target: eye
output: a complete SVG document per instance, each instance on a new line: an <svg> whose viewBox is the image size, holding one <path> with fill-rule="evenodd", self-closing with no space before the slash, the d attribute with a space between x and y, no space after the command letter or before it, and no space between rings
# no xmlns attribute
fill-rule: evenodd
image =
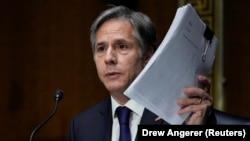
<svg viewBox="0 0 250 141"><path fill-rule="evenodd" d="M96 52L103 52L105 49L105 47L103 46L97 46L96 48Z"/></svg>
<svg viewBox="0 0 250 141"><path fill-rule="evenodd" d="M128 48L127 45L123 44L118 44L117 47L119 50L124 50Z"/></svg>

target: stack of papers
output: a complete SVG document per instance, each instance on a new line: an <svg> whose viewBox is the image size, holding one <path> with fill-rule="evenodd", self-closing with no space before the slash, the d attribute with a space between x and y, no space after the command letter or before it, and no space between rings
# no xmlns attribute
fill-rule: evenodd
<svg viewBox="0 0 250 141"><path fill-rule="evenodd" d="M198 86L197 76L200 74L207 76L210 71L214 61L217 44L218 41L216 37L213 33L200 18L190 3L186 5L178 8L173 21L169 29L162 42L146 66L138 76L126 90L123 94L134 100L165 120L167 122L171 124L182 124L189 114L179 115L176 112L181 108L176 104L176 100L184 96L182 89L191 86Z"/></svg>

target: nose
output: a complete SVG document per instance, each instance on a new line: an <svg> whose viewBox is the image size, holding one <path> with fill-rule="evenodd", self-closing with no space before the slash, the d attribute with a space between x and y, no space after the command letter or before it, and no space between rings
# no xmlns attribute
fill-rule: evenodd
<svg viewBox="0 0 250 141"><path fill-rule="evenodd" d="M113 65L111 64L116 64L117 62L117 56L115 50L111 47L109 47L106 52L105 56L105 60L104 60L106 64Z"/></svg>

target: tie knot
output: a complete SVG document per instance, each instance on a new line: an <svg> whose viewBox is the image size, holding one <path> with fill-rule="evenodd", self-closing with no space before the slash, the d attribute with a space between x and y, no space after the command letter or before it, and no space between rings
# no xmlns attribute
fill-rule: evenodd
<svg viewBox="0 0 250 141"><path fill-rule="evenodd" d="M116 109L116 113L118 118L119 124L129 124L130 114L131 110L128 108L124 106L120 106Z"/></svg>

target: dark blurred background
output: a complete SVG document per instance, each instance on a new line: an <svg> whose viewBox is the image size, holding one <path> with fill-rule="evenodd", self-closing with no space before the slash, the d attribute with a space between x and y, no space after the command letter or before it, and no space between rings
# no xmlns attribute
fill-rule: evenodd
<svg viewBox="0 0 250 141"><path fill-rule="evenodd" d="M34 140L39 141L61 141L66 140L66 138L71 118L82 111L94 104L109 96L107 92L99 81L97 77L89 40L89 29L93 21L101 11L107 8L109 4L117 5L122 4L134 9L141 11L148 15L156 25L158 33L158 42L160 43L165 35L174 17L176 10L179 5L179 0L173 0L169 1L163 0L92 0L90 1L80 0L1 0L0 5L0 101L0 141L27 141L33 129L52 112L54 105L54 94L57 89L62 89L64 92L64 99L60 101L58 110L55 116L34 136ZM215 18L223 26L218 30L223 32L218 35L221 45L222 52L217 56L222 62L218 66L222 72L219 76L215 75L214 81L217 77L222 77L222 83L217 84L222 86L222 90L214 92L215 102L224 104L214 108L239 116L250 118L250 74L250 41L250 31L249 27L250 23L249 9L250 1L246 0L237 1L233 0L196 0L196 2L192 1L190 2L204 4L209 3L215 5L218 1L223 4L216 8L221 12L214 12L214 16L219 15L223 15ZM217 87L213 84L213 88Z"/></svg>

